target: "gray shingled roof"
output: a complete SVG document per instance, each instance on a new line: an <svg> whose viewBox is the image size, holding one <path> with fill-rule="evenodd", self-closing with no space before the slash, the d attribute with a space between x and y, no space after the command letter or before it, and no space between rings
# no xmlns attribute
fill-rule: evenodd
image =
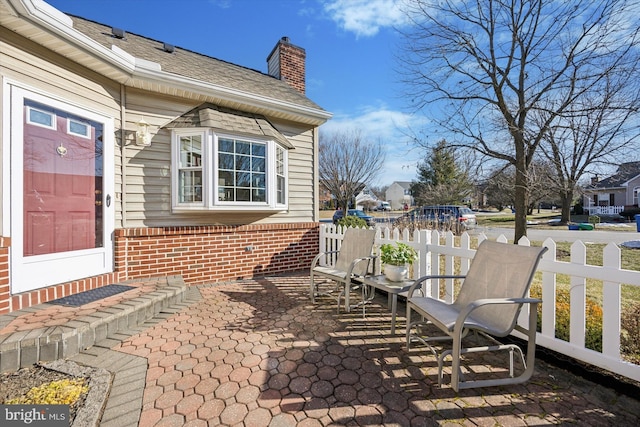
<svg viewBox="0 0 640 427"><path fill-rule="evenodd" d="M240 91L259 95L296 104L302 106L321 110L323 109L285 82L264 73L181 48L176 46L174 53L165 52L163 48L164 43L128 32L123 40L112 36L112 27L91 21L77 16L69 15L73 21L74 28L97 42L110 49L114 45L135 57L160 64L163 71Z"/></svg>
<svg viewBox="0 0 640 427"><path fill-rule="evenodd" d="M589 186L589 188L595 189L600 188L611 188L622 187L627 182L640 174L640 162L628 162L620 165L616 174L610 176L601 180L595 184Z"/></svg>
<svg viewBox="0 0 640 427"><path fill-rule="evenodd" d="M405 181L394 181L394 183L396 183L402 187L403 189L407 190L411 187L412 183L413 182Z"/></svg>
<svg viewBox="0 0 640 427"><path fill-rule="evenodd" d="M249 136L256 136L272 138L288 148L294 148L287 138L283 135L262 115L244 112L215 105L209 103L205 103L189 111L165 126L168 128L181 128L204 127L212 128L219 131Z"/></svg>

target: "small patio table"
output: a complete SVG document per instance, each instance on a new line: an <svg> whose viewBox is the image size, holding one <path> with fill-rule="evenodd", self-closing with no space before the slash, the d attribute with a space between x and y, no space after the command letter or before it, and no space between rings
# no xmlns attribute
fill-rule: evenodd
<svg viewBox="0 0 640 427"><path fill-rule="evenodd" d="M363 285L362 287L363 307L363 318L365 315L365 310L366 304L372 301L375 295L375 289L379 289L388 293L388 306L391 306L392 319L391 324L391 334L395 336L395 327L397 308L397 300L398 294L408 291L410 287L414 284L415 280L409 279L398 282L394 282L387 279L385 275L375 275L371 276L365 276L358 279Z"/></svg>

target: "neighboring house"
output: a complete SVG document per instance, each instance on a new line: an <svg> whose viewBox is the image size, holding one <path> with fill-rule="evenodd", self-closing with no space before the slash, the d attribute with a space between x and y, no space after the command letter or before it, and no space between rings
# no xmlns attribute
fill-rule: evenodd
<svg viewBox="0 0 640 427"><path fill-rule="evenodd" d="M338 209L338 203L335 196L329 188L333 186L334 182L320 181L319 184L319 203L321 208L326 209ZM358 182L355 188L356 196L351 198L349 202L349 207L352 208L362 209L362 206L358 206L359 204L363 197L368 198L367 194L373 194L366 186L366 185Z"/></svg>
<svg viewBox="0 0 640 427"><path fill-rule="evenodd" d="M385 193L386 200L391 206L393 210L403 209L404 205L413 206L413 198L410 193L411 182L394 181L388 188Z"/></svg>
<svg viewBox="0 0 640 427"><path fill-rule="evenodd" d="M305 51L283 37L267 57L267 74L170 45L171 40L158 41L77 17L68 16L40 0L0 0L0 95L2 99L0 156L2 199L0 213L0 314L123 280L180 274L187 284L225 281L307 268L318 249L317 128L332 116L305 96Z"/></svg>
<svg viewBox="0 0 640 427"><path fill-rule="evenodd" d="M596 177L592 178L591 184L585 188L584 193L583 205L591 214L602 213L618 213L623 210L627 206L638 206L638 195L640 192L640 162L628 162L620 165L615 174L601 180Z"/></svg>
<svg viewBox="0 0 640 427"><path fill-rule="evenodd" d="M356 209L371 210L380 203L376 195L366 186L356 195L355 201L356 199Z"/></svg>

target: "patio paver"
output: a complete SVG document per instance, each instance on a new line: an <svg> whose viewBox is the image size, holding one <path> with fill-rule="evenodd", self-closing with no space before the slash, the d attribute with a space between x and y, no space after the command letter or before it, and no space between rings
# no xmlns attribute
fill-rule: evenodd
<svg viewBox="0 0 640 427"><path fill-rule="evenodd" d="M277 426L376 425L395 426L465 425L518 426L564 424L603 426L636 426L640 420L640 401L539 360L532 380L522 385L466 390L456 393L447 386L440 388L437 384L437 361L429 351L422 349L405 350L403 335L390 336L389 329L391 317L386 308L386 297L379 297L368 308L365 320L361 311L336 314L335 301L320 298L314 306L308 298L309 276L301 274L198 287L200 296L187 299L174 311L109 340L110 348L96 346L92 354L81 354L76 358L86 364L105 363L111 355L118 354L140 361L145 378L136 421L130 415L136 412L127 407L129 418L118 418L112 404L119 397L112 392L107 406L112 425L214 425ZM475 371L494 370L491 358L469 359ZM404 317L398 316L398 332L404 328ZM131 392L123 388L119 393Z"/></svg>

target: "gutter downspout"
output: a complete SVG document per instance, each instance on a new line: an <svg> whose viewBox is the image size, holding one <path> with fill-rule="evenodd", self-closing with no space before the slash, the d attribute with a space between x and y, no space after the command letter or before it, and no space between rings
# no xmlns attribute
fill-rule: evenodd
<svg viewBox="0 0 640 427"><path fill-rule="evenodd" d="M121 98L120 120L121 124L120 130L121 166L121 198L120 196L121 208L122 228L127 228L127 224L126 193L127 195L126 186L127 181L126 162L126 129L125 131L126 123L126 88L124 84L121 84L120 94Z"/></svg>
<svg viewBox="0 0 640 427"><path fill-rule="evenodd" d="M127 181L126 162L126 106L126 86L122 83L120 86L120 120L121 124L120 129L121 168L121 191L120 195L121 213L121 227L126 230L127 224L127 210L126 205L127 195L126 185ZM128 241L125 237L124 242L124 255L123 260L124 264L121 268L124 275L124 279L128 279Z"/></svg>

